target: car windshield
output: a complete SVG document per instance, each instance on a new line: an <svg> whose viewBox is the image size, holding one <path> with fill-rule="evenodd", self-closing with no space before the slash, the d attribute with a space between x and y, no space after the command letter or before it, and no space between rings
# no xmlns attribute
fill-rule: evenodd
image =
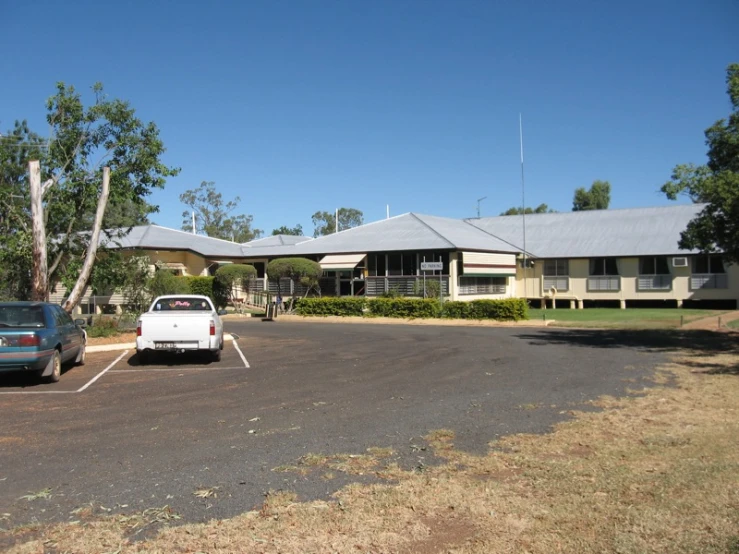
<svg viewBox="0 0 739 554"><path fill-rule="evenodd" d="M211 311L212 309L208 301L202 299L182 297L172 297L170 298L160 299L154 306L154 311Z"/></svg>
<svg viewBox="0 0 739 554"><path fill-rule="evenodd" d="M39 306L0 305L0 328L41 328L45 327L45 322L43 312L43 308Z"/></svg>

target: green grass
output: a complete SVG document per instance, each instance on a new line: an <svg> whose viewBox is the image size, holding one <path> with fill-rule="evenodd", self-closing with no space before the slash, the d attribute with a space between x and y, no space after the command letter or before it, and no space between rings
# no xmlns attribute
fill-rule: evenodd
<svg viewBox="0 0 739 554"><path fill-rule="evenodd" d="M735 319L735 320L728 322L727 325L730 328L739 328L739 319Z"/></svg>
<svg viewBox="0 0 739 554"><path fill-rule="evenodd" d="M553 310L529 309L529 318L533 320L541 319L554 320L553 326L580 327L640 328L668 328L680 326L682 316L684 323L707 317L720 315L726 311L718 310L693 309L645 308L632 308L623 310L616 308L587 308L582 310L560 309Z"/></svg>

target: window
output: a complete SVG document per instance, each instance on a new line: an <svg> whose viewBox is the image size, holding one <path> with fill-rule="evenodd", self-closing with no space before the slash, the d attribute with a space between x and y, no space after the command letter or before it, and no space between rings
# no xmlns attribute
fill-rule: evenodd
<svg viewBox="0 0 739 554"><path fill-rule="evenodd" d="M154 308L157 311L212 311L213 309L209 301L184 297L180 298L174 297L166 298L157 303Z"/></svg>
<svg viewBox="0 0 739 554"><path fill-rule="evenodd" d="M722 259L720 255L704 255L692 258L692 273L697 274L724 274L725 270Z"/></svg>
<svg viewBox="0 0 739 554"><path fill-rule="evenodd" d="M590 258L590 276L615 276L619 275L616 258Z"/></svg>
<svg viewBox="0 0 739 554"><path fill-rule="evenodd" d="M507 282L507 277L462 277L459 278L459 295L501 294L505 294Z"/></svg>
<svg viewBox="0 0 739 554"><path fill-rule="evenodd" d="M568 259L549 259L544 261L544 276L568 276L569 274Z"/></svg>
<svg viewBox="0 0 739 554"><path fill-rule="evenodd" d="M47 327L44 318L43 308L39 306L9 305L0 306L0 329L9 327L12 328L22 328L26 327L39 328Z"/></svg>
<svg viewBox="0 0 739 554"><path fill-rule="evenodd" d="M658 256L656 257L644 257L639 259L640 267L640 275L670 275L668 260L666 256Z"/></svg>
<svg viewBox="0 0 739 554"><path fill-rule="evenodd" d="M397 275L402 275L402 267L403 269L402 260L402 254L387 254L387 264L388 270L387 274L390 276Z"/></svg>

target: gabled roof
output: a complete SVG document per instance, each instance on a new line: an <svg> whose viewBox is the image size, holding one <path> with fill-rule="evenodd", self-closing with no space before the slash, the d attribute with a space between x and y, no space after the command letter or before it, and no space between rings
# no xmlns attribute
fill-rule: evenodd
<svg viewBox="0 0 739 554"><path fill-rule="evenodd" d="M542 258L562 258L688 254L692 252L678 249L680 234L705 205L699 204L647 208L600 210L526 215L526 249L530 255ZM523 250L523 217L519 215L465 220L470 224L495 236L518 246Z"/></svg>
<svg viewBox="0 0 739 554"><path fill-rule="evenodd" d="M259 255L288 255L292 256L347 253L357 253L410 250L475 250L497 252L513 252L517 250L508 244L461 220L412 213L408 213L300 243L293 246L278 246L271 248L259 249ZM245 256L253 255L247 247L243 249Z"/></svg>
<svg viewBox="0 0 739 554"><path fill-rule="evenodd" d="M281 235L273 235L253 240L242 244L242 246L253 248L257 248L277 246L288 246L312 240L314 240L310 237L279 234Z"/></svg>
<svg viewBox="0 0 739 554"><path fill-rule="evenodd" d="M100 244L109 248L161 250L192 251L204 257L214 257L237 258L242 257L241 245L229 241L172 229L151 224L151 225L133 227L128 233L121 237L113 236L109 238L101 234Z"/></svg>

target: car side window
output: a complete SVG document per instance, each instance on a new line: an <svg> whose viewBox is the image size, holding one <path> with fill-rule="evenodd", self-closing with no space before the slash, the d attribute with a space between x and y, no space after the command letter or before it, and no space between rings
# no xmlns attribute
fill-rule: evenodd
<svg viewBox="0 0 739 554"><path fill-rule="evenodd" d="M63 316L63 311L60 307L55 305L52 309L52 311L54 318L54 322L56 327L62 327L67 324Z"/></svg>

